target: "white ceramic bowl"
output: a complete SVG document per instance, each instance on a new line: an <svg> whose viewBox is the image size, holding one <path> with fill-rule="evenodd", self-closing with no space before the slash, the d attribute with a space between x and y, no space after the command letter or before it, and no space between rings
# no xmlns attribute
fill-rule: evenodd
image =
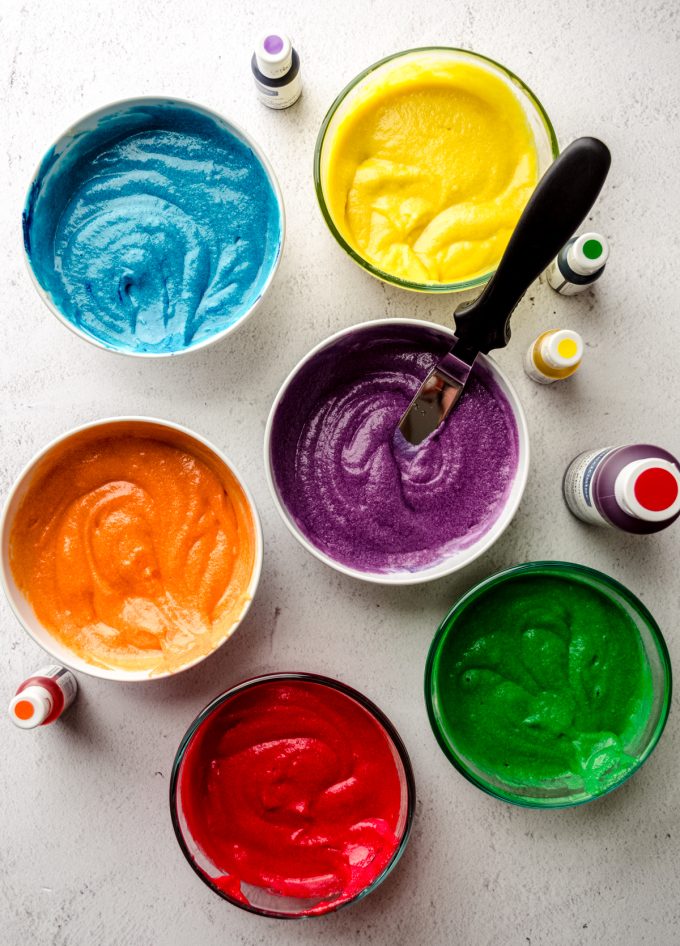
<svg viewBox="0 0 680 946"><path fill-rule="evenodd" d="M175 351L161 352L145 352L114 348L86 332L64 315L43 287L36 276L24 242L24 258L31 279L40 297L52 314L74 334L95 346L116 354L145 358L167 358L195 352L220 341L244 324L259 306L270 287L279 266L285 241L286 225L283 195L274 171L263 150L242 128L213 110L188 100L158 96L145 96L137 98L118 100L89 113L73 124L58 138L39 163L32 177L25 204L24 219L44 165L53 163L58 156L67 150L76 137L96 128L99 122L106 117L137 106L174 105L191 109L212 119L231 133L252 151L263 167L276 198L279 213L280 237L277 252L269 273L252 304L233 324L193 345Z"/></svg>
<svg viewBox="0 0 680 946"><path fill-rule="evenodd" d="M124 682L164 678L186 670L205 659L231 637L247 613L258 586L262 568L263 544L261 524L254 500L238 471L223 453L206 439L188 428L163 420L147 417L126 416L100 420L81 425L53 440L30 461L17 478L9 494L0 521L0 542L1 546L0 579L8 601L18 620L35 642L60 663L92 676ZM227 468L238 482L248 502L253 522L255 541L253 569L247 591L247 598L241 614L211 651L183 665L176 671L127 670L123 668L103 668L87 662L57 639L42 625L31 606L15 583L10 564L10 536L16 514L37 473L55 450L86 432L94 431L100 427L115 428L121 433L141 431L157 439L185 446L198 457L205 456Z"/></svg>
<svg viewBox="0 0 680 946"><path fill-rule="evenodd" d="M271 442L274 419L279 405L291 383L306 364L323 350L330 348L345 336L364 331L375 331L381 327L398 332L401 326L408 332L414 327L452 341L455 337L452 330L434 323L413 319L385 319L361 323L336 333L316 346L302 359L285 380L273 403L266 426L264 444L264 457L266 476L275 505L285 524L301 545L317 558L342 573L361 580L386 585L409 585L435 580L457 571L469 564L489 549L505 530L516 513L526 485L529 466L529 437L525 415L516 393L507 377L491 358L479 355L509 403L516 422L518 437L518 460L516 473L502 512L487 532L467 548L461 549L432 565L417 571L410 570L381 572L358 570L338 561L319 549L305 536L288 510L279 492L273 472L271 458Z"/></svg>

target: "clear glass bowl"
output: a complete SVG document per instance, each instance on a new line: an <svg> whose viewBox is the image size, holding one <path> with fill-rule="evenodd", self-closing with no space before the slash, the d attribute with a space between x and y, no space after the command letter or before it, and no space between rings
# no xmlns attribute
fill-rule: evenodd
<svg viewBox="0 0 680 946"><path fill-rule="evenodd" d="M664 729L670 709L672 682L670 659L662 633L649 611L627 588L603 573L582 565L552 561L542 561L519 565L487 578L467 592L452 608L439 627L429 651L425 673L425 699L430 722L438 743L454 767L475 786L498 799L524 807L535 808L559 808L576 806L603 796L621 785L639 769L654 749ZM458 620L466 609L489 591L500 584L531 575L541 575L566 578L582 583L602 593L625 610L635 623L650 667L653 691L652 703L646 725L637 735L635 743L626 747L626 752L637 760L618 780L603 787L601 791L589 793L583 789L553 780L539 788L534 785L517 786L483 770L459 749L448 730L440 702L438 680L441 667L440 660L447 637L455 632Z"/></svg>
<svg viewBox="0 0 680 946"><path fill-rule="evenodd" d="M328 146L341 120L353 109L355 101L370 82L411 61L423 61L430 57L437 60L445 58L455 62L471 63L487 70L500 79L511 89L522 107L534 136L538 158L538 171L541 176L560 152L554 129L541 103L525 83L504 66L485 56L461 49L449 47L423 47L396 53L375 63L359 74L340 92L324 118L317 139L314 156L314 184L319 205L326 224L338 243L355 263L380 280L408 290L430 293L448 293L474 289L484 286L494 271L467 280L451 283L421 283L404 279L386 272L367 260L350 245L336 226L325 197L324 186L328 170Z"/></svg>
<svg viewBox="0 0 680 946"><path fill-rule="evenodd" d="M173 826L180 846L190 865L207 886L225 900L251 913L272 918L290 919L324 915L362 899L378 887L391 872L404 852L411 830L415 808L415 781L407 751L397 731L387 717L361 693L338 681L311 673L295 672L262 675L245 681L233 687L213 700L194 720L181 742L174 761L170 784L170 807ZM376 722L388 741L397 769L401 792L400 814L397 835L399 839L391 858L382 871L366 886L352 897L339 903L331 901L326 910L322 900L300 899L282 896L265 888L248 886L246 900L238 899L216 884L213 877L221 874L220 870L192 836L182 806L183 779L186 774L185 760L188 748L200 729L227 702L245 690L269 684L289 681L300 681L336 691L355 703Z"/></svg>

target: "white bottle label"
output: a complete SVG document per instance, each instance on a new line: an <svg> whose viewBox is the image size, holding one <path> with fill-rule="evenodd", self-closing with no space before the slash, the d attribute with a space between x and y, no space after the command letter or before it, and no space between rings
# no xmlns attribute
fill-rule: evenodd
<svg viewBox="0 0 680 946"><path fill-rule="evenodd" d="M592 495L592 483L593 477L598 467L603 460L615 448L609 447L599 451L588 451L576 457L568 467L564 477L563 486L563 491L566 504L572 513L584 522L604 526L611 525L600 513L595 506Z"/></svg>
<svg viewBox="0 0 680 946"><path fill-rule="evenodd" d="M561 295L575 295L589 288L591 284L576 284L566 280L559 268L557 260L553 260L547 271L547 279L550 286Z"/></svg>
<svg viewBox="0 0 680 946"><path fill-rule="evenodd" d="M295 103L300 96L302 89L300 70L289 83L282 86L274 88L265 85L254 79L258 98L262 103L271 108L278 109L283 109L289 107Z"/></svg>
<svg viewBox="0 0 680 946"><path fill-rule="evenodd" d="M72 672L63 666L53 665L41 668L30 676L42 676L51 678L58 684L64 695L64 710L71 705L77 694L78 687L76 678Z"/></svg>
<svg viewBox="0 0 680 946"><path fill-rule="evenodd" d="M524 368L525 372L530 379L541 384L551 384L559 379L551 378L539 371L536 365L533 357L537 342L533 342L529 348L524 359Z"/></svg>

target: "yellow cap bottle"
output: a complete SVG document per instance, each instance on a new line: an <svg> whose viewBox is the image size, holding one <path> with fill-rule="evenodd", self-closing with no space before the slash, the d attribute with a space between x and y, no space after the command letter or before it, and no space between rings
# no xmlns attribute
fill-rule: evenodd
<svg viewBox="0 0 680 946"><path fill-rule="evenodd" d="M577 371L583 356L583 340L579 334L570 330L552 330L539 335L528 349L524 365L526 374L533 380L542 384L549 384L569 377Z"/></svg>

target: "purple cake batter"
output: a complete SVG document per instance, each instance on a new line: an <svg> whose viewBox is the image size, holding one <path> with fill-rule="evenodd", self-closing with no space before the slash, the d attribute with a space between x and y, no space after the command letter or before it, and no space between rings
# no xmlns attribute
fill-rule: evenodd
<svg viewBox="0 0 680 946"><path fill-rule="evenodd" d="M347 334L306 363L289 386L276 411L271 436L272 471L280 498L304 535L325 554L344 564L363 571L421 570L474 543L489 530L501 512L517 471L518 433L511 406L485 367L476 368L456 409L438 431L416 449L395 433L398 422L429 370L452 343L448 337L424 327L379 325Z"/></svg>

